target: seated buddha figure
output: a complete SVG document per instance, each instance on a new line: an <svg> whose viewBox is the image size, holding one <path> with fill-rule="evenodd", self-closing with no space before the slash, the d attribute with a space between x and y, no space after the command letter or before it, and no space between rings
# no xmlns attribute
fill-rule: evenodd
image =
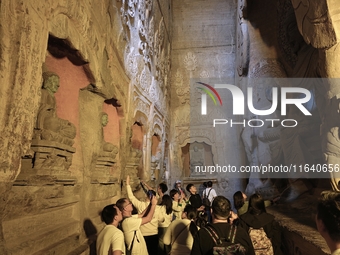
<svg viewBox="0 0 340 255"><path fill-rule="evenodd" d="M109 157L113 159L115 159L116 156L118 152L118 147L114 145L111 143L105 141L104 132L104 127L107 126L108 122L108 114L104 112L102 112L101 115L101 122L103 130L103 136L102 134L103 139L102 152L100 153L100 157Z"/></svg>
<svg viewBox="0 0 340 255"><path fill-rule="evenodd" d="M43 75L43 82L41 94L42 94L40 106L38 112L36 125L35 130L35 138L57 142L71 146L74 144L74 139L76 135L76 127L72 123L67 120L62 119L57 116L56 110L57 108L55 94L59 87L59 76L52 72L44 72Z"/></svg>

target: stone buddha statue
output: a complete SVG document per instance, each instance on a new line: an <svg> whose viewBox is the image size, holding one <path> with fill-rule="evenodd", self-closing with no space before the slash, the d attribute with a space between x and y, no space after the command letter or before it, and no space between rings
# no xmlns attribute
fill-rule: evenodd
<svg viewBox="0 0 340 255"><path fill-rule="evenodd" d="M62 119L57 116L56 109L57 105L56 104L55 94L59 87L59 76L52 72L43 72L43 79L42 92L40 107L38 111L37 120L35 130L35 138L43 140L47 140L57 142L71 146L74 144L74 139L76 135L76 129L74 125L67 120Z"/></svg>
<svg viewBox="0 0 340 255"><path fill-rule="evenodd" d="M104 130L102 135L103 137L103 141L102 152L100 153L100 157L110 157L113 159L115 158L118 152L118 150L117 146L116 146L111 143L105 141L104 132ZM108 114L104 112L102 112L101 115L101 120L102 128L104 129L105 126L107 126L108 122Z"/></svg>

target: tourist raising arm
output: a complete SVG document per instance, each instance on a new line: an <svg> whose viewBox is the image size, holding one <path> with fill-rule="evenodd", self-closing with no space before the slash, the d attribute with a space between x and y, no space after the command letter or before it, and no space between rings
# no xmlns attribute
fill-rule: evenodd
<svg viewBox="0 0 340 255"><path fill-rule="evenodd" d="M181 219L182 213L186 205L186 201L185 201L180 197L180 193L178 190L174 189L170 191L170 196L173 200L172 206L174 217L175 215L175 219Z"/></svg>
<svg viewBox="0 0 340 255"><path fill-rule="evenodd" d="M157 203L157 199L156 196L153 196L151 200L151 204L140 214L138 214L138 217L143 219L141 225L143 225L149 222L150 222L153 217L156 207Z"/></svg>
<svg viewBox="0 0 340 255"><path fill-rule="evenodd" d="M132 191L132 189L130 185L130 177L129 174L126 178L126 183L127 193L128 197L131 202L136 208L139 214L143 212L147 207L149 203L150 202L146 202L138 200L134 195Z"/></svg>
<svg viewBox="0 0 340 255"><path fill-rule="evenodd" d="M149 254L156 254L158 246L158 226L159 222L165 221L160 212L160 206L156 206L153 216L150 221L147 222L147 224L141 223L140 230L145 240L147 248ZM137 199L134 195L131 188L130 183L130 178L128 175L126 181L127 192L128 196L132 203L137 209L139 214L143 214L144 210L151 204L149 201L155 199L157 200L156 193L152 190L147 190L147 199L150 200L145 202ZM147 210L144 215L147 216Z"/></svg>
<svg viewBox="0 0 340 255"><path fill-rule="evenodd" d="M118 200L116 204L120 211L121 211L124 218L121 225L124 235L126 245L126 249L133 255L147 255L149 254L146 243L140 228L143 225L147 225L151 220L154 214L157 202L157 200L155 197L151 199L151 202L143 212L139 214L133 215L132 214L133 209L132 204L130 200L126 198L122 198Z"/></svg>

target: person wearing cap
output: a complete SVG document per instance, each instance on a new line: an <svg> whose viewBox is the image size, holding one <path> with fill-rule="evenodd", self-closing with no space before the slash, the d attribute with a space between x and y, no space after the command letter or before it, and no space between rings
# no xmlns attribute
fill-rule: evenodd
<svg viewBox="0 0 340 255"><path fill-rule="evenodd" d="M185 191L181 186L181 181L179 180L178 179L175 183L174 188L179 191L180 195L181 193L181 198L185 198L186 197L186 193Z"/></svg>

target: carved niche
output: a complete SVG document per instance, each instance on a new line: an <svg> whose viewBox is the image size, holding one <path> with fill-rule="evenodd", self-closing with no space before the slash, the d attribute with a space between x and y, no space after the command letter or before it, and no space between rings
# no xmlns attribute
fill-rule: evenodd
<svg viewBox="0 0 340 255"><path fill-rule="evenodd" d="M114 118L113 113L108 114L107 112L102 112L97 120L100 121L102 127L101 130L101 143L100 150L98 153L98 158L97 158L95 170L91 172L91 183L103 183L107 184L109 183L113 183L117 181L117 176L115 179L114 173L115 169L114 165L117 163L118 157L117 155L119 150L117 146L112 143L112 135L110 131L114 130L113 126L118 123L114 123Z"/></svg>
<svg viewBox="0 0 340 255"><path fill-rule="evenodd" d="M161 151L161 140L159 135L155 134L152 137L151 142L152 140L151 155L151 165L150 169L151 175L151 180L156 180L156 182L159 178L160 169Z"/></svg>
<svg viewBox="0 0 340 255"><path fill-rule="evenodd" d="M152 132L154 134L151 139L152 143L151 154L151 179L158 181L161 176L160 176L162 168L162 163L161 165L162 157L162 150L163 150L162 137L164 128L162 122L161 118L158 112L154 116L153 120L154 120Z"/></svg>
<svg viewBox="0 0 340 255"><path fill-rule="evenodd" d="M141 122L136 121L132 126L131 129L131 139L130 137L131 146L129 152L129 157L127 157L127 161L126 165L125 170L122 177L124 178L128 175L130 175L131 180L136 179L138 179L139 170L142 168L143 145L144 137L144 131L143 126Z"/></svg>
<svg viewBox="0 0 340 255"><path fill-rule="evenodd" d="M74 144L74 139L76 135L76 126L67 120L59 118L57 115L57 102L54 94L58 91L59 85L59 77L56 73L50 72L43 72L43 82L41 92L41 102L38 111L36 123L34 128L31 146L31 154L24 157L22 161L22 171L16 181L27 180L28 176L37 175L42 176L46 176L46 181L50 180L52 183L56 180L68 183L69 182L74 183L75 179L70 176L70 172L68 170L72 163L72 157L76 150L72 145Z"/></svg>

